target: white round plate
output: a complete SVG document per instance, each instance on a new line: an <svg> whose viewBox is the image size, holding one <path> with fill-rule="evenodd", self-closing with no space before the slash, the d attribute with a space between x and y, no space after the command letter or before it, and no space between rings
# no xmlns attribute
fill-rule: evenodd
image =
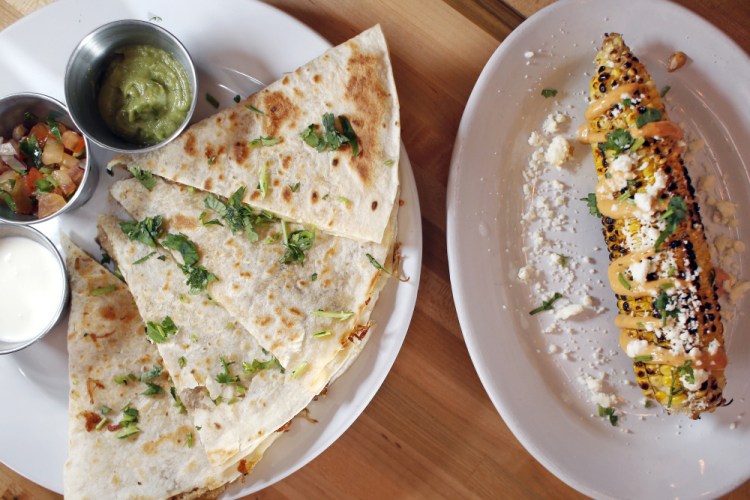
<svg viewBox="0 0 750 500"><path fill-rule="evenodd" d="M672 86L666 98L670 117L684 126L692 138L705 142L700 168L718 176L720 196L738 203L738 214L750 213L750 116L744 111L750 101L750 62L747 55L720 31L688 10L667 1L564 0L549 6L527 20L503 42L486 65L472 93L460 124L453 155L447 202L447 243L453 293L466 343L482 383L508 427L536 459L567 484L594 498L672 498L715 497L736 487L750 476L750 428L742 419L750 407L750 345L747 296L737 307L734 320L724 320L729 360L725 396L734 402L695 422L680 416L668 416L659 407L645 408L632 370L632 362L619 350L617 329L612 325L617 305L606 281L607 254L601 234L601 224L578 199L593 191L596 180L590 148L574 141L575 129L583 122L589 81L595 70L592 62L605 32L619 32L653 75L658 87ZM547 243L569 249L572 269L604 311L596 315L592 309L568 322L570 332L542 333L551 314L528 315L539 304L532 288L517 279L518 269L534 259L521 217L525 207L523 173L533 149L527 142L531 132L540 130L545 117L554 110L566 111L573 119L565 133L575 147L574 162L555 175L567 186L566 222L559 241ZM582 374L606 371L620 398L617 427L600 417L588 391L578 380ZM666 61L675 50L684 51L691 60L676 73L666 72ZM749 241L750 219L740 216L733 235ZM540 91L551 88L559 90L555 98L544 99Z"/></svg>
<svg viewBox="0 0 750 500"><path fill-rule="evenodd" d="M63 76L68 57L82 37L99 26L114 20L130 18L153 21L173 33L185 45L195 61L199 76L199 96L196 120L215 112L204 97L207 91L228 107L237 93L246 96L319 55L331 45L305 25L273 7L247 0L226 0L209 4L201 0L166 0L101 2L96 0L61 0L29 15L0 33L0 96L21 91L42 92L63 101ZM315 425L300 419L273 445L251 475L242 483L231 486L224 496L231 498L247 495L279 481L308 463L334 442L360 415L385 379L401 347L413 313L420 276L422 245L420 209L410 162L402 146L401 179L401 199L405 201L398 218L403 274L411 278L406 284L390 279L372 315L377 330L356 362L334 384L326 397L310 405L311 416L319 421ZM61 493L63 466L67 452L67 415L68 381L66 342L67 320L63 320L43 341L17 353L0 357L0 391L4 408L0 415L0 461L37 484ZM61 230L96 258L100 256L95 240L97 215L112 210L107 192L114 179L102 171L112 155L92 146L92 155L102 170L96 193L83 208L36 227L58 243Z"/></svg>

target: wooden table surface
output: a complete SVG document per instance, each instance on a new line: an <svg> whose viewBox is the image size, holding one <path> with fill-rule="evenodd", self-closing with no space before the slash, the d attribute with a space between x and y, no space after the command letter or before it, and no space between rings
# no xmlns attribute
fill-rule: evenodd
<svg viewBox="0 0 750 500"><path fill-rule="evenodd" d="M424 254L420 292L411 326L400 354L388 378L365 412L337 442L310 464L283 481L259 493L257 498L332 498L449 497L578 498L582 496L547 471L517 441L497 413L479 381L464 343L451 295L446 248L446 190L454 138L465 105L479 73L500 42L527 17L553 0L270 0L272 4L304 22L336 45L375 23L381 23L389 43L401 105L403 138L413 166L422 210ZM750 0L679 0L684 5L715 24L750 53ZM37 486L0 464L0 494L3 500L15 498L58 498L56 494ZM0 29L46 4L51 0L0 0ZM750 480L726 497L731 499L750 498Z"/></svg>

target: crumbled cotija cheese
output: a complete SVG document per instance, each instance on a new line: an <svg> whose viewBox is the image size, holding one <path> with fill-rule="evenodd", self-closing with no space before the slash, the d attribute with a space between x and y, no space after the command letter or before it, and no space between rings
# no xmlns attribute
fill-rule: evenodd
<svg viewBox="0 0 750 500"><path fill-rule="evenodd" d="M569 304L559 309L555 310L555 317L559 319L567 319L574 316L578 315L584 311L584 307L579 304Z"/></svg>
<svg viewBox="0 0 750 500"><path fill-rule="evenodd" d="M556 167L560 167L570 158L572 149L568 141L562 136L558 135L554 136L548 148L545 153L545 160L550 164Z"/></svg>

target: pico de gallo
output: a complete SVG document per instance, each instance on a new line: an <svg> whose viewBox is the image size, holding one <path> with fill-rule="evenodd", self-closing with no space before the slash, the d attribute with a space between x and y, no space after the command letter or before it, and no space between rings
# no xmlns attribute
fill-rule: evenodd
<svg viewBox="0 0 750 500"><path fill-rule="evenodd" d="M0 207L3 203L13 212L19 214L30 214L42 219L62 209L75 193L82 181L85 171L86 148L83 136L51 117L43 119L31 113L25 113L23 121L14 128L10 138L5 142L0 136Z"/></svg>

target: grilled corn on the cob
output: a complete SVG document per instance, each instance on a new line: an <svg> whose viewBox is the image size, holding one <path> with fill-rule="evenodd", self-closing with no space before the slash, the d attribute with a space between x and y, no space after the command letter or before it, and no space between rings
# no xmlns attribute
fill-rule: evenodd
<svg viewBox="0 0 750 500"><path fill-rule="evenodd" d="M694 190L681 156L684 146L681 128L669 120L660 94L650 76L619 35L606 34L602 47L595 60L597 70L590 86L590 104L586 112L587 123L579 130L579 139L592 145L598 180L595 196L604 227L603 232L610 254L609 280L618 300L619 314L614 323L620 328L620 345L633 360L637 381L646 396L661 403L669 413L687 414L694 419L726 403L722 393L725 383L724 370L727 360L723 345L723 331L717 294L714 285L714 272Z"/></svg>

